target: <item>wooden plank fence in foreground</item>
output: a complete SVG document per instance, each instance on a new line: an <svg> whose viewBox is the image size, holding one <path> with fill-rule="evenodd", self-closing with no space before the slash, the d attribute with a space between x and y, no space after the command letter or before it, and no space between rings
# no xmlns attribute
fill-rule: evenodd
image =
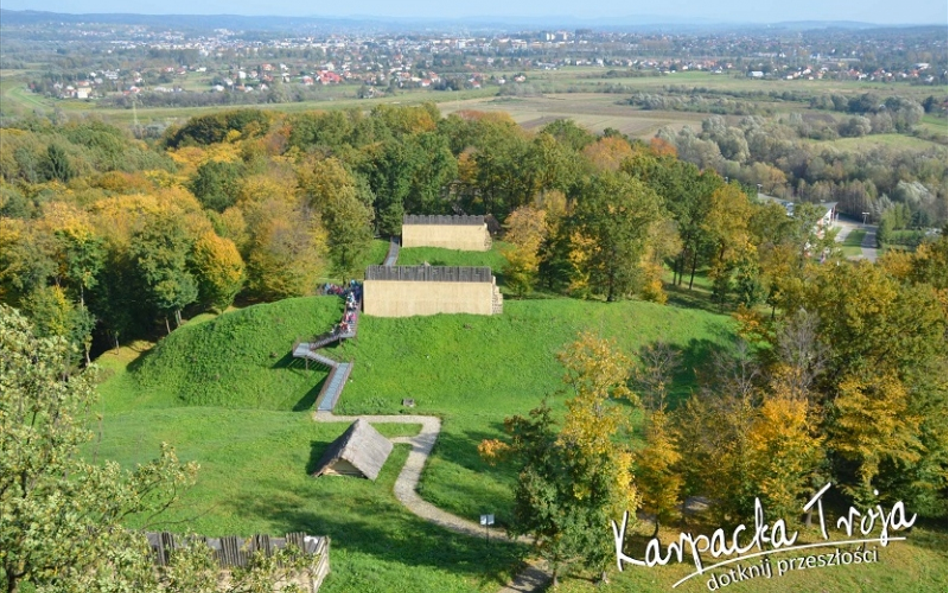
<svg viewBox="0 0 948 593"><path fill-rule="evenodd" d="M265 535L255 535L245 539L238 536L228 536L217 538L201 536L186 536L164 532L150 532L146 535L153 552L155 563L160 566L167 566L174 549L198 542L208 546L214 552L214 558L223 569L246 566L253 555L257 553L270 557L278 550L285 548L288 544L293 545L307 555L313 556L314 562L308 575L295 575L294 580L299 583L305 580L305 588L312 593L316 593L330 570L329 557L329 538L324 536L311 536L304 533L290 533L282 538Z"/></svg>

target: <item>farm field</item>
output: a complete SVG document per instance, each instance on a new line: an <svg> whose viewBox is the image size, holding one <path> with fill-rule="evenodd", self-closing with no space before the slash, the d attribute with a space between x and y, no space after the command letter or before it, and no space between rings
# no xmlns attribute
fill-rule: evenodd
<svg viewBox="0 0 948 593"><path fill-rule="evenodd" d="M900 149L911 149L916 150L937 149L943 151L948 157L948 148L932 141L902 134L892 133L890 134L875 134L857 138L840 138L835 140L813 141L813 145L844 151L867 151L879 146Z"/></svg>
<svg viewBox="0 0 948 593"><path fill-rule="evenodd" d="M700 128L700 122L708 115L699 113L660 111L644 111L628 105L616 104L624 96L617 94L571 93L526 97L500 97L439 104L442 113L446 115L461 110L470 110L508 113L514 121L528 129L536 129L559 119L570 118L580 125L599 134L606 128L612 127L627 135L644 139L651 138L661 127L668 126L677 131L688 124L695 128Z"/></svg>
<svg viewBox="0 0 948 593"><path fill-rule="evenodd" d="M677 130L687 125L697 128L709 113L668 111L648 111L617 103L636 91L660 93L668 86L735 92L757 91L764 92L802 91L823 94L837 93L850 96L871 91L884 96L897 94L920 101L929 95L948 92L948 89L854 81L808 80L755 80L741 76L722 75L693 71L642 77L608 76L610 69L589 67L568 67L558 70L526 70L527 85L532 91L526 96L498 95L498 87L491 86L454 92L442 92L423 89L404 90L395 95L370 99L355 99L355 86L327 87L324 100L278 104L260 104L252 107L288 112L358 107L367 110L380 103L403 105L436 102L444 115L463 110L496 111L508 112L515 121L529 129L538 128L557 119L570 118L595 133L610 127L636 138L648 139L663 125ZM43 112L58 108L67 114L91 114L116 123L129 124L134 120L131 109L109 109L97 107L95 102L68 100L55 101L34 95L26 87L26 78L22 71L3 71L0 82L4 98L11 106ZM188 108L137 108L140 124L184 122L187 118L220 110L221 106ZM890 135L897 137L877 142L902 147L928 146L934 143L901 135ZM948 136L948 122L928 115L921 124L927 131ZM802 111L807 107L799 102L777 102L760 99L778 113ZM202 90L206 81L197 77L183 81L187 88ZM605 92L608 86L627 88L628 92Z"/></svg>

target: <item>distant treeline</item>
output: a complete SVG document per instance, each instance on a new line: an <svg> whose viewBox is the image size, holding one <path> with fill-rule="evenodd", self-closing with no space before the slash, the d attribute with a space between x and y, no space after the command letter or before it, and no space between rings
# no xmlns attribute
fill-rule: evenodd
<svg viewBox="0 0 948 593"><path fill-rule="evenodd" d="M122 108L131 109L133 101L138 107L173 108L209 107L216 106L223 107L245 105L257 105L277 103L290 103L310 101L328 101L329 95L322 87L297 85L278 85L263 91L244 92L236 90L225 90L220 92L179 90L172 92L160 92L146 91L131 95L112 95L105 97L98 102L98 106L104 108ZM356 94L354 89L352 95L353 99Z"/></svg>

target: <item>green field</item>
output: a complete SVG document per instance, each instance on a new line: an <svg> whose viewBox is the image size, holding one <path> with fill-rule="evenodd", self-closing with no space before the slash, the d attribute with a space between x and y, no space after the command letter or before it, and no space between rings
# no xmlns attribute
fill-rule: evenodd
<svg viewBox="0 0 948 593"><path fill-rule="evenodd" d="M813 141L814 145L845 151L868 151L880 146L902 149L909 149L922 150L934 148L945 151L948 156L948 149L934 142L902 134L891 133L893 134L874 134L856 138L842 138L834 140L818 141Z"/></svg>
<svg viewBox="0 0 948 593"><path fill-rule="evenodd" d="M399 445L376 481L307 477L324 448L345 429L345 424L316 424L307 412L326 372L305 367L287 356L296 337L321 331L342 309L336 297L312 297L250 307L180 328L149 351L144 343L101 356L99 363L109 376L103 385L101 438L87 453L131 465L149 459L163 440L175 444L182 459L201 462L199 483L160 525L173 530L189 529L210 535L302 530L332 536L332 571L324 591L495 591L510 577L524 548L457 536L421 521L395 500L391 487L408 451ZM695 386L694 368L731 339L732 325L728 317L687 309L636 302L602 303L552 299L506 302L503 316L444 315L400 319L362 318L359 338L333 350L334 357L357 362L336 412L402 414L401 398L413 397L418 405L409 412L441 416L444 428L421 481L422 497L469 520L493 511L502 525L509 513L514 476L507 470L486 465L475 452L479 440L500 436L504 417L529 411L546 394L557 393L561 371L553 356L583 328L614 339L626 353L651 340L664 339L683 349L684 363L672 398L681 399ZM894 544L881 552L879 565L822 572L819 579L803 572L750 586L734 585L732 591L908 591L942 591L948 572L948 536L916 528L908 544ZM664 591L688 570L682 565L657 569L634 569L615 575L605 591ZM593 591L586 578L566 580L563 591ZM417 426L384 426L388 436L413 434ZM694 579L681 590L703 591L702 581ZM558 394L552 400L558 409L566 395Z"/></svg>
<svg viewBox="0 0 948 593"><path fill-rule="evenodd" d="M320 591L324 593L411 591L493 591L508 580L522 548L494 541L488 550L483 540L459 536L432 525L411 514L392 496L393 483L407 456L408 445L397 445L376 481L341 478L314 479L309 476L325 447L345 430L347 424L316 424L307 414L195 407L146 409L107 415L102 442L97 448L99 458L112 458L128 465L148 459L162 441L174 442L182 459L200 461L199 483L189 492L183 504L165 514L163 528L215 535L264 533L281 534L295 530L331 536L331 574ZM389 436L403 433L404 425L390 430L378 425Z"/></svg>
<svg viewBox="0 0 948 593"><path fill-rule="evenodd" d="M210 535L300 529L332 535L334 574L326 583L329 591L494 590L515 565L516 546L483 549L484 542L466 540L422 523L396 502L390 488L404 457L392 456L378 482L308 479L306 469L346 426L315 424L307 412L326 374L287 357L296 337L322 331L341 309L335 297L313 297L250 307L180 328L149 351L143 344L99 357L108 379L102 384L102 439L90 452L129 465L149 459L162 440L176 444L183 460L197 460L203 465L199 486L188 494L184 505L166 517L168 529L188 528ZM610 304L554 299L507 302L503 316L483 317L464 315L400 319L363 318L358 339L334 350L333 356L357 362L337 413L401 413L401 398L413 397L418 405L410 412L442 416L443 430L420 485L424 498L469 520L490 510L502 524L510 511L512 474L481 462L475 449L481 439L501 436L503 417L526 412L559 388L560 370L553 356L583 328L616 339L626 352L659 337L681 347L689 364L676 395L682 396L694 385L693 365L729 339L730 319L702 312L635 302ZM419 588L403 588L406 582L418 583Z"/></svg>
<svg viewBox="0 0 948 593"><path fill-rule="evenodd" d="M485 252L478 252L454 250L430 247L424 247L404 248L400 250L397 264L407 266L427 264L438 266L484 266L491 267L495 275L507 264L501 252L508 244L498 241L494 241L492 249Z"/></svg>

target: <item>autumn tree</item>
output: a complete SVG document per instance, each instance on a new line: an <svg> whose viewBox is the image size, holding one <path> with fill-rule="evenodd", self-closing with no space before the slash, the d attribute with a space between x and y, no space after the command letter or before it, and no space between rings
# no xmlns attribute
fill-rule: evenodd
<svg viewBox="0 0 948 593"><path fill-rule="evenodd" d="M537 209L530 206L524 206L513 212L505 223L506 230L504 240L512 245L502 253L508 264L504 270L506 284L517 296L522 296L530 292L535 284L540 262L540 249L548 234L549 228L546 222L546 211Z"/></svg>
<svg viewBox="0 0 948 593"><path fill-rule="evenodd" d="M269 299L276 299L313 294L320 279L326 277L326 233L316 213L310 208L282 200L270 199L257 203L248 215L248 231L250 235L247 262L248 288L258 296Z"/></svg>
<svg viewBox="0 0 948 593"><path fill-rule="evenodd" d="M945 342L948 319L938 291L926 283L915 284L891 275L881 266L864 263L817 266L797 297L783 301L782 308L794 312L805 306L817 317L818 357L813 359L814 348L800 348L797 365L805 370L804 383L811 383L810 398L822 408L818 432L826 437L825 446L833 478L843 489L862 504L874 499L873 490L879 490L885 498L911 500L936 512L944 513L943 491L948 445L948 380L948 349ZM811 367L807 360L818 360L818 367ZM791 375L787 378L798 383L799 379Z"/></svg>
<svg viewBox="0 0 948 593"><path fill-rule="evenodd" d="M705 496L713 500L712 513L722 524L736 524L751 516L754 508L753 501L758 492L750 450L750 433L758 414L757 406L760 396L760 367L746 342L738 342L732 351L717 353L700 392L692 395L675 413L674 430L682 457L681 470L684 494Z"/></svg>
<svg viewBox="0 0 948 593"><path fill-rule="evenodd" d="M242 288L245 278L245 268L244 263L234 243L228 239L222 238L212 231L206 231L195 241L190 257L190 267L197 283L199 301L220 311L224 310L232 304L235 297Z"/></svg>
<svg viewBox="0 0 948 593"><path fill-rule="evenodd" d="M84 304L72 301L58 285L38 287L22 301L22 310L29 315L38 336L47 337L59 336L65 338L77 351L83 353L88 364L92 339L92 334L96 321L94 316ZM79 363L77 358L73 363Z"/></svg>
<svg viewBox="0 0 948 593"><path fill-rule="evenodd" d="M582 127L571 119L562 118L564 119L558 119L544 126L541 131L555 138L558 143L576 152L583 151L587 146L596 142L596 137L586 129Z"/></svg>
<svg viewBox="0 0 948 593"><path fill-rule="evenodd" d="M169 212L149 219L134 233L129 251L130 258L147 294L147 298L156 313L164 317L167 332L170 333L169 315L173 317L177 325L182 324L181 312L184 307L196 301L198 297L198 285L188 266L188 259L194 240L188 233L181 219Z"/></svg>
<svg viewBox="0 0 948 593"><path fill-rule="evenodd" d="M305 200L320 216L327 233L328 251L335 272L346 279L354 277L360 273L372 240L372 210L359 199L357 181L336 158L330 158L313 163L301 171L299 184Z"/></svg>
<svg viewBox="0 0 948 593"><path fill-rule="evenodd" d="M724 183L714 172L702 172L695 165L678 160L670 156L656 156L640 151L631 158L623 159L622 170L643 181L659 195L676 226L682 247L674 261L674 282L681 286L686 272L690 272L689 289L693 286L694 277L699 267L708 259L712 242L705 223L712 207L711 195Z"/></svg>
<svg viewBox="0 0 948 593"><path fill-rule="evenodd" d="M617 171L625 160L633 156L633 150L629 143L625 139L617 137L602 137L593 143L586 145L582 152L583 155L596 170L608 170Z"/></svg>
<svg viewBox="0 0 948 593"><path fill-rule="evenodd" d="M662 212L659 197L640 181L624 173L605 172L588 179L571 217L570 226L576 267L589 276L587 290L593 294L603 295L610 302L631 294L640 284L640 261L646 248L651 226L662 217Z"/></svg>
<svg viewBox="0 0 948 593"><path fill-rule="evenodd" d="M95 287L98 281L98 276L105 263L106 252L105 241L96 231L87 213L77 207L65 202L53 202L45 206L43 217L38 226L52 237L49 245L51 256L56 263L55 283L70 289L81 305L85 305L85 295L88 290Z"/></svg>
<svg viewBox="0 0 948 593"><path fill-rule="evenodd" d="M736 184L728 184L720 187L712 193L708 212L702 224L710 246L710 265L709 276L712 281L714 298L723 304L732 288L731 284L734 271L750 265L755 265L756 252L748 228L752 212L752 206L747 197Z"/></svg>
<svg viewBox="0 0 948 593"><path fill-rule="evenodd" d="M35 290L46 285L56 272L56 263L52 256L52 237L28 222L20 219L0 218L0 301L15 306L24 298Z"/></svg>
<svg viewBox="0 0 948 593"><path fill-rule="evenodd" d="M65 591L105 591L121 585L132 589L150 569L150 559L140 538L122 528L121 522L133 515L150 515L175 499L177 490L194 482L195 464L179 464L171 448L165 448L158 459L129 473L112 463L100 466L89 464L79 456L79 447L92 438L84 420L94 399L94 370L72 375L68 342L61 338L37 338L19 313L0 306L0 344L5 355L0 358L0 382L5 397L0 398L0 506L4 520L0 523L0 563L8 593L35 588Z"/></svg>
<svg viewBox="0 0 948 593"><path fill-rule="evenodd" d="M558 357L566 370L564 382L573 397L566 401L567 412L561 426L555 421L547 404L532 411L527 418L518 416L504 420L510 441L484 441L478 449L490 460L506 459L514 461L520 467L510 534L533 536L535 549L552 564L554 587L562 570L574 563L603 573L614 550L606 525L611 520L637 507L637 495L632 474L632 452L623 444L628 427L626 410L615 402L616 398L638 401L627 387L629 361L608 342L587 334L582 336Z"/></svg>
<svg viewBox="0 0 948 593"><path fill-rule="evenodd" d="M241 163L210 160L199 165L195 174L188 186L204 207L218 212L222 212L235 203L240 190L241 178L244 173L244 169Z"/></svg>
<svg viewBox="0 0 948 593"><path fill-rule="evenodd" d="M40 165L41 169L46 180L52 180L59 181L64 183L76 176L76 172L64 148L59 143L52 143L48 145L45 158Z"/></svg>
<svg viewBox="0 0 948 593"><path fill-rule="evenodd" d="M680 363L680 354L667 343L658 342L644 346L639 352L639 362L634 371L633 378L645 408L644 430L645 434L645 446L635 452L635 470L636 482L641 500L641 509L654 517L655 528L652 537L657 535L661 525L674 520L678 517L684 480L679 467L683 461L676 436L667 413L667 400L672 384L674 374Z"/></svg>
<svg viewBox="0 0 948 593"><path fill-rule="evenodd" d="M268 559L254 554L247 567L234 570L226 581L221 580L218 566L209 547L197 544L174 552L167 566L155 567L152 550L142 532L126 528L129 521L147 527L159 520L163 511L178 503L183 493L195 483L198 466L194 462L180 463L172 447L163 444L156 459L127 471L114 462L97 463L86 460L80 450L95 437L88 428L88 417L95 404L96 367L73 373L73 348L63 337L37 337L25 319L13 309L0 305L0 424L0 565L3 587L6 592L109 593L117 590L180 593L264 593L275 590L277 581L285 585L288 572L307 568L312 559L288 549ZM280 590L299 591L294 585Z"/></svg>
<svg viewBox="0 0 948 593"><path fill-rule="evenodd" d="M657 536L661 525L675 520L680 515L681 493L684 480L678 468L682 460L676 437L669 425L669 418L664 410L659 409L649 412L645 420L645 446L635 452L635 477L641 499L641 509L653 517L655 526L652 537Z"/></svg>
<svg viewBox="0 0 948 593"><path fill-rule="evenodd" d="M773 516L791 518L799 516L800 510L812 494L817 476L826 475L821 472L825 455L823 447L823 437L818 435L819 415L806 395L796 390L792 379L787 380L782 373L775 373L771 378L767 389L763 391L761 404L749 432L749 446L750 468L764 505Z"/></svg>

